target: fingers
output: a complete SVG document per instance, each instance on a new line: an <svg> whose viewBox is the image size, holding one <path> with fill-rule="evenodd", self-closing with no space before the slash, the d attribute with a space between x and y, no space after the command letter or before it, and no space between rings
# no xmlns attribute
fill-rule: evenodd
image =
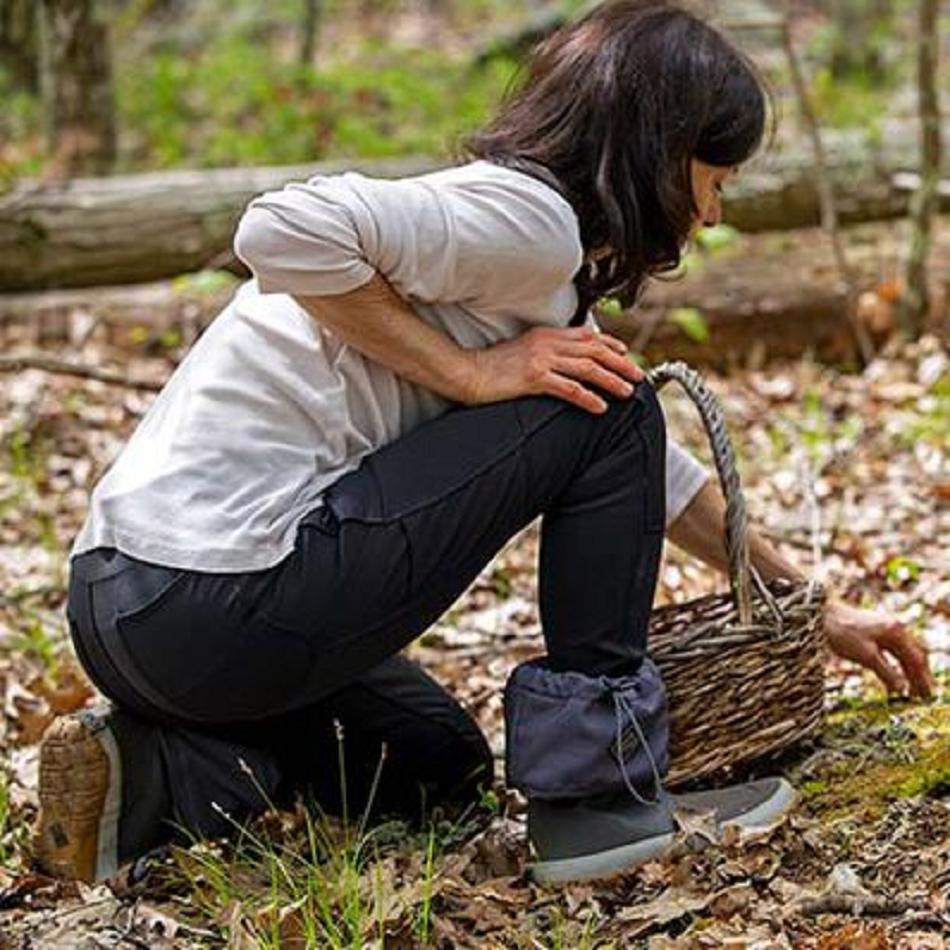
<svg viewBox="0 0 950 950"><path fill-rule="evenodd" d="M884 685L888 693L903 694L906 690L906 682L894 666L889 663L882 652L875 650L868 658L867 665L878 677Z"/></svg>
<svg viewBox="0 0 950 950"><path fill-rule="evenodd" d="M590 343L574 342L557 351L557 355L564 358L587 360L592 360L616 374L632 382L640 382L645 376L644 371L626 356L619 353L609 346L599 341Z"/></svg>
<svg viewBox="0 0 950 950"><path fill-rule="evenodd" d="M926 699L932 698L936 691L936 682L929 666L928 651L903 625L897 624L881 641L881 645L897 659L908 682L913 695Z"/></svg>
<svg viewBox="0 0 950 950"><path fill-rule="evenodd" d="M550 370L542 380L542 392L561 398L579 407L595 414L600 414L607 411L607 404L605 400L576 380Z"/></svg>
<svg viewBox="0 0 950 950"><path fill-rule="evenodd" d="M555 372L573 379L592 384L619 398L626 398L633 394L634 387L632 382L609 370L595 360L587 358L560 359L554 366Z"/></svg>
<svg viewBox="0 0 950 950"><path fill-rule="evenodd" d="M635 382L645 378L645 372L628 358L628 346L621 340L613 336L585 328L552 329L552 338L558 345L556 350L560 355L594 359L621 375Z"/></svg>

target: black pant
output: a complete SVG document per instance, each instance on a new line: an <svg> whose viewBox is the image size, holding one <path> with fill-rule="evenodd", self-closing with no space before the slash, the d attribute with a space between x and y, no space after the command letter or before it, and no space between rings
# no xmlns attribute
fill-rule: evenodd
<svg viewBox="0 0 950 950"><path fill-rule="evenodd" d="M225 831L221 809L240 819L260 809L263 797L308 787L327 810L341 811L335 720L341 725L350 813L362 809L385 742L387 750L374 810L414 814L439 801L466 798L492 783L492 756L473 718L420 668L397 654L445 611L509 538L543 513L539 577L540 614L551 668L614 675L633 672L642 662L664 531L665 428L654 390L644 382L627 401L610 399L608 412L598 417L554 398L527 398L477 407L455 407L371 455L327 491L324 504L301 520L293 553L270 570L245 573L203 573L147 564L110 549L96 549L72 560L68 615L78 655L94 682L120 709L120 739L129 807L168 813L200 835Z"/></svg>

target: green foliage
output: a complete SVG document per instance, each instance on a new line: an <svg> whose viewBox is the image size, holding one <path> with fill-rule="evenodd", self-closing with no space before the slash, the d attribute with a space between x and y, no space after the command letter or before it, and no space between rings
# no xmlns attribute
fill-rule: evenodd
<svg viewBox="0 0 950 950"><path fill-rule="evenodd" d="M691 248L681 255L679 264L675 270L671 272L668 279L679 279L689 273L699 273L705 266L705 256L703 252L697 248Z"/></svg>
<svg viewBox="0 0 950 950"><path fill-rule="evenodd" d="M480 125L493 109L514 69L514 63L498 59L477 72L439 51L384 47L366 40L357 58L315 70L267 53L254 38L238 33L221 37L199 56L186 57L177 51L159 51L137 66L119 70L117 94L121 126L130 131L127 166L290 164L337 156L385 157L416 153L443 154L457 135Z"/></svg>
<svg viewBox="0 0 950 950"><path fill-rule="evenodd" d="M830 68L822 66L813 77L811 93L816 114L820 123L837 127L864 127L873 141L880 140L880 117L887 114L889 91L878 86L865 77L858 77L843 81L834 77Z"/></svg>
<svg viewBox="0 0 950 950"><path fill-rule="evenodd" d="M41 456L34 450L32 434L24 429L18 429L11 433L8 439L8 445L10 472L16 478L35 482L42 476L44 465Z"/></svg>
<svg viewBox="0 0 950 950"><path fill-rule="evenodd" d="M908 583L914 583L919 579L922 569L920 564L905 556L895 556L888 561L885 568L886 577L892 586L898 587Z"/></svg>
<svg viewBox="0 0 950 950"><path fill-rule="evenodd" d="M34 176L41 170L43 162L39 140L41 123L40 103L36 96L16 88L8 72L0 65L0 146L0 193L9 188L18 176Z"/></svg>
<svg viewBox="0 0 950 950"><path fill-rule="evenodd" d="M57 669L58 664L60 643L55 636L50 636L39 617L31 612L26 612L18 634L13 637L10 644L13 650L38 659L46 670L53 672Z"/></svg>
<svg viewBox="0 0 950 950"><path fill-rule="evenodd" d="M431 924L431 902L436 839L434 826L431 826L428 838L422 883L422 901L417 911L416 932L421 943L425 945L429 940L429 932Z"/></svg>
<svg viewBox="0 0 950 950"><path fill-rule="evenodd" d="M820 390L816 388L812 388L804 395L802 408L803 412L802 424L799 433L800 440L814 463L823 461L823 454L830 441L830 433L828 419Z"/></svg>
<svg viewBox="0 0 950 950"><path fill-rule="evenodd" d="M611 317L619 317L623 312L623 307L619 300L613 297L607 297L598 302L598 309L604 316Z"/></svg>
<svg viewBox="0 0 950 950"><path fill-rule="evenodd" d="M0 771L0 867L4 867L11 858L12 851L7 842L7 838L10 830L10 805L9 784L7 776L4 772Z"/></svg>
<svg viewBox="0 0 950 950"><path fill-rule="evenodd" d="M192 273L180 275L172 281L172 288L177 293L185 293L203 295L213 295L232 287L239 282L235 275L227 271L206 269Z"/></svg>
<svg viewBox="0 0 950 950"><path fill-rule="evenodd" d="M497 597L504 600L512 596L514 589L512 580L509 575L504 569L496 567L492 571L490 575L489 582L493 591Z"/></svg>
<svg viewBox="0 0 950 950"><path fill-rule="evenodd" d="M14 874L23 870L23 857L30 834L29 824L22 820L22 815L15 811L10 790L11 776L4 768L0 768L0 869Z"/></svg>
<svg viewBox="0 0 950 950"><path fill-rule="evenodd" d="M731 246L735 245L741 233L738 229L728 224L722 223L712 227L701 228L697 233L695 240L702 249L713 254Z"/></svg>
<svg viewBox="0 0 950 950"><path fill-rule="evenodd" d="M944 450L950 449L950 373L944 373L931 385L925 398L917 402L915 410L909 417L898 433L899 441L905 446L911 448L918 442L926 442Z"/></svg>
<svg viewBox="0 0 950 950"><path fill-rule="evenodd" d="M667 315L667 319L682 330L690 340L699 343L707 343L710 337L710 332L708 323L700 310L693 307L679 307L670 309Z"/></svg>

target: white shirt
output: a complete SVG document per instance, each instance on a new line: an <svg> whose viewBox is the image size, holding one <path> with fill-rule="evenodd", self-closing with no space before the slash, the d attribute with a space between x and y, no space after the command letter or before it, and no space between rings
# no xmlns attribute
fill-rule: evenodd
<svg viewBox="0 0 950 950"><path fill-rule="evenodd" d="M367 455L450 406L447 400L370 360L320 326L289 295L341 294L359 287L380 271L419 316L466 348L483 347L517 335L534 325L565 326L578 306L572 279L584 257L576 215L567 201L546 184L514 170L481 160L415 177L393 180L375 179L355 172L315 177L254 198L239 221L233 248L253 273L185 356L91 496L89 513L71 554L106 545L152 563L207 572L251 571L274 566L292 550L299 519L321 503L321 493ZM667 457L667 523L675 519L707 479L707 471L670 439Z"/></svg>

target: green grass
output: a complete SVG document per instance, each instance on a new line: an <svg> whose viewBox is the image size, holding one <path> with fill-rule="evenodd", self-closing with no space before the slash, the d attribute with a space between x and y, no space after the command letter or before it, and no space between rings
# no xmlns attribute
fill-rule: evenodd
<svg viewBox="0 0 950 950"><path fill-rule="evenodd" d="M173 849L172 884L187 891L189 905L203 921L223 921L231 937L238 928L257 946L276 949L295 940L308 947L357 950L395 929L412 934L417 944L430 946L436 888L446 852L470 834L481 821L472 808L452 822L433 814L418 831L397 820L369 824L368 820L385 757L383 752L369 798L359 816L352 821L346 807L340 819L322 814L318 808L299 805L293 814L275 810L251 824L234 824L236 834L228 844L195 842L189 849ZM338 733L341 775L345 775L342 732ZM248 768L244 769L263 797L268 798ZM341 799L347 804L346 782L341 780Z"/></svg>
<svg viewBox="0 0 950 950"><path fill-rule="evenodd" d="M10 791L10 776L4 769L0 769L0 868L15 873L21 868L29 834L29 827L14 814Z"/></svg>
<svg viewBox="0 0 950 950"><path fill-rule="evenodd" d="M919 441L927 442L945 450L950 449L950 373L943 373L929 388L926 399L918 401L908 419L908 424L900 429L899 438L904 447L913 448Z"/></svg>
<svg viewBox="0 0 950 950"><path fill-rule="evenodd" d="M61 646L61 641L56 635L52 635L47 631L42 622L33 612L25 609L21 611L21 623L18 627L19 632L11 639L10 645L13 650L38 659L44 668L54 673L57 668Z"/></svg>
<svg viewBox="0 0 950 950"><path fill-rule="evenodd" d="M260 947L276 947L296 936L308 946L335 948L362 947L370 940L381 938L389 926L406 926L423 945L431 938L434 882L440 870L443 846L436 823L430 824L421 845L420 836L393 824L366 829L302 810L303 830L295 841L281 840L243 826L233 843L226 847L204 844L175 852L177 877L187 885L190 902L206 919L221 920L236 903L242 908L242 927ZM406 873L395 873L403 865Z"/></svg>
<svg viewBox="0 0 950 950"><path fill-rule="evenodd" d="M10 806L9 783L6 774L0 770L0 867L5 867L12 857L14 852L8 843L8 838L11 830L10 815Z"/></svg>
<svg viewBox="0 0 950 950"><path fill-rule="evenodd" d="M0 473L11 476L8 486L0 487L0 521L9 520L16 522L20 528L29 528L23 534L28 534L45 549L53 553L60 552L61 546L56 531L55 520L51 512L37 508L27 520L23 512L35 507L34 503L47 492L48 459L55 446L54 436L43 423L39 422L31 428L15 428L0 444Z"/></svg>

